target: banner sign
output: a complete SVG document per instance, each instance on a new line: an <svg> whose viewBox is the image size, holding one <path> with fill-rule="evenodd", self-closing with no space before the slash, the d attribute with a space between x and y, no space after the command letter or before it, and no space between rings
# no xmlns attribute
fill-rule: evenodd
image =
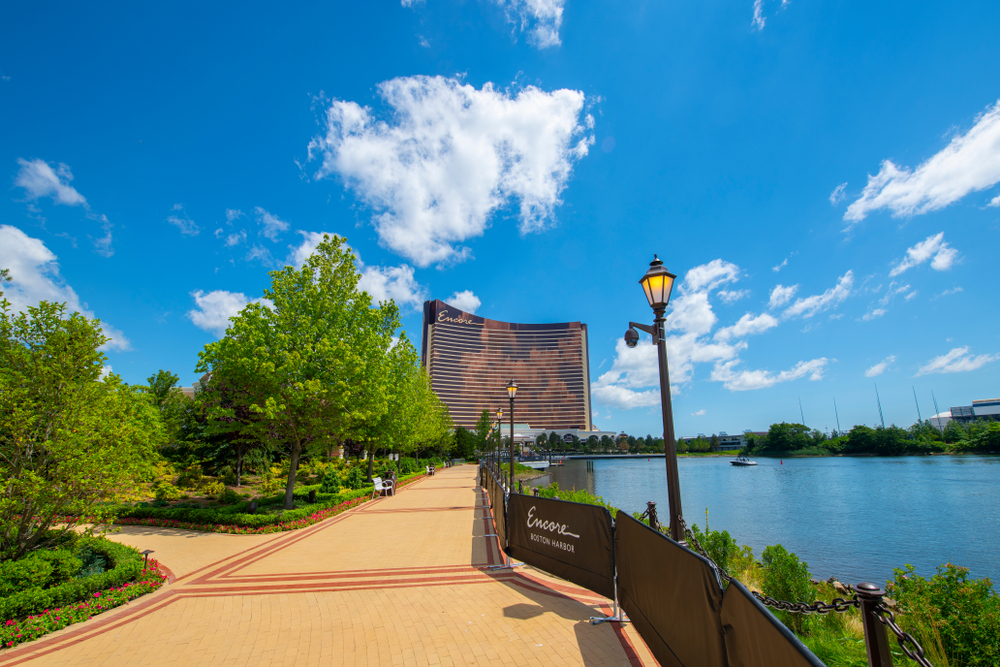
<svg viewBox="0 0 1000 667"><path fill-rule="evenodd" d="M723 595L721 618L725 632L724 639L731 667L769 667L775 665L794 667L824 667L822 662L786 627L779 621L738 581L732 580Z"/></svg>
<svg viewBox="0 0 1000 667"><path fill-rule="evenodd" d="M724 667L727 663L721 616L723 592L714 569L708 560L680 545L623 512L618 512L616 519L616 543L619 603L659 663L663 667Z"/></svg>
<svg viewBox="0 0 1000 667"><path fill-rule="evenodd" d="M504 552L508 552L507 534L505 516L506 512L504 492L502 487L493 475L491 471L486 470L485 474L486 482L486 489L489 495L491 510L498 539Z"/></svg>
<svg viewBox="0 0 1000 667"><path fill-rule="evenodd" d="M511 494L508 503L507 526L511 557L515 558L609 598L614 598L614 575L615 569L613 532L611 516L605 507L516 494Z"/></svg>

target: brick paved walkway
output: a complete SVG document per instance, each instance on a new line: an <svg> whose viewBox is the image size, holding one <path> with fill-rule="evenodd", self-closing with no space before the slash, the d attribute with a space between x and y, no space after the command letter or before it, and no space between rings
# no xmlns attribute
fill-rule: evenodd
<svg viewBox="0 0 1000 667"><path fill-rule="evenodd" d="M589 617L610 612L608 600L530 568L490 573L486 568L502 559L490 525L472 465L446 469L400 490L397 496L380 499L305 529L265 536L241 536L130 526L111 537L143 549L152 548L174 579L158 592L85 622L0 654L0 665L122 667L126 666L361 665L652 665L656 664L632 627L613 624L589 625Z"/></svg>

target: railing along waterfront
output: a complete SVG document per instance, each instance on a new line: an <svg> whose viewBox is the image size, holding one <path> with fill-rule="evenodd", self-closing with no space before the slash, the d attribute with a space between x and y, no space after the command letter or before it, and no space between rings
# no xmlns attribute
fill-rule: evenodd
<svg viewBox="0 0 1000 667"><path fill-rule="evenodd" d="M688 543L675 542L662 532L653 501L638 520L621 511L614 519L605 507L523 495L523 485L516 492L494 453L480 460L480 484L489 497L497 537L505 554L614 600L616 615L591 621L631 622L661 665L694 664L723 667L739 665L749 667L777 665L824 667L823 663L766 608L801 614L826 614L858 609L861 614L869 667L892 667L887 628L894 634L903 653L922 667L932 667L916 639L897 625L895 615L884 600L885 590L867 582L851 587L852 597L808 604L783 601L751 591L712 560L695 535L680 519ZM629 618L619 615L618 606Z"/></svg>

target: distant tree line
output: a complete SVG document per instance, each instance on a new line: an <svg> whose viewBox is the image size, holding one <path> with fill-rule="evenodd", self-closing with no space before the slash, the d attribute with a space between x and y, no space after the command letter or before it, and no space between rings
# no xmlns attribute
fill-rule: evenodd
<svg viewBox="0 0 1000 667"><path fill-rule="evenodd" d="M783 422L773 424L765 436L747 436L747 443L741 453L764 455L770 454L801 455L906 455L944 453L1000 453L1000 422L980 419L969 423L951 421L941 430L925 420L904 428L895 425L870 427L856 424L849 432L828 434L801 424Z"/></svg>

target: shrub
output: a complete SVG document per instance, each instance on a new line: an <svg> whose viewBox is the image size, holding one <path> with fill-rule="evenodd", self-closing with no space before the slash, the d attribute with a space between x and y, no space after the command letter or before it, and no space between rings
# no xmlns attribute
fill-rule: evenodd
<svg viewBox="0 0 1000 667"><path fill-rule="evenodd" d="M795 602L810 602L813 594L807 563L800 561L797 556L780 545L766 547L762 554L762 590L764 594L780 600ZM807 618L801 614L793 614L785 612L775 612L779 619L796 633L804 631Z"/></svg>
<svg viewBox="0 0 1000 667"><path fill-rule="evenodd" d="M337 494L342 486L340 476L334 468L330 467L327 471L321 482L320 490L322 493Z"/></svg>
<svg viewBox="0 0 1000 667"><path fill-rule="evenodd" d="M237 479L234 471L231 466L225 466L218 471L224 484L228 486L235 486L237 483Z"/></svg>
<svg viewBox="0 0 1000 667"><path fill-rule="evenodd" d="M347 474L343 479L343 484L346 488L357 490L365 486L365 475L362 471L362 464L358 464L350 467L350 468Z"/></svg>
<svg viewBox="0 0 1000 667"><path fill-rule="evenodd" d="M226 489L225 485L221 481L212 481L204 485L201 492L207 497L216 497L222 494Z"/></svg>
<svg viewBox="0 0 1000 667"><path fill-rule="evenodd" d="M925 648L936 648L944 653L948 664L972 667L985 667L1000 664L1000 599L988 578L968 580L969 570L949 563L938 567L938 573L929 579L914 575L914 568L908 564L905 569L894 569L895 580L889 583L886 593L897 602L898 610L903 616L899 624L915 635Z"/></svg>
<svg viewBox="0 0 1000 667"><path fill-rule="evenodd" d="M287 473L283 476L281 467L275 466L269 469L261 478L259 486L260 491L263 495L267 496L276 494L282 488L283 477L287 477Z"/></svg>
<svg viewBox="0 0 1000 667"><path fill-rule="evenodd" d="M408 474L413 473L418 471L417 464L412 458L402 458L399 465L399 470L400 474Z"/></svg>
<svg viewBox="0 0 1000 667"><path fill-rule="evenodd" d="M85 542L82 545L77 554L81 564L76 573L78 577L87 577L103 573L106 569L107 563L107 559L102 553L95 551L92 544Z"/></svg>
<svg viewBox="0 0 1000 667"><path fill-rule="evenodd" d="M80 549L89 546L92 551L106 558L112 565L111 569L103 573L81 578L74 578L49 588L31 588L19 590L9 595L0 597L0 619L17 619L40 613L44 610L83 600L95 592L135 580L142 570L143 560L136 549L101 538L80 538Z"/></svg>
<svg viewBox="0 0 1000 667"><path fill-rule="evenodd" d="M173 485L167 482L160 482L155 489L154 497L158 501L165 502L179 499L181 495L179 490Z"/></svg>
<svg viewBox="0 0 1000 667"><path fill-rule="evenodd" d="M184 488L196 488L201 484L203 476L202 467L198 464L193 464L186 467L179 476L177 482L177 486Z"/></svg>
<svg viewBox="0 0 1000 667"><path fill-rule="evenodd" d="M230 488L226 488L218 495L218 501L224 505L230 505L241 502L243 498L241 494Z"/></svg>
<svg viewBox="0 0 1000 667"><path fill-rule="evenodd" d="M693 524L691 530L695 537L715 563L728 572L733 565L740 553L740 549L736 542L727 531L713 531L708 528L706 533L702 533L697 524Z"/></svg>

